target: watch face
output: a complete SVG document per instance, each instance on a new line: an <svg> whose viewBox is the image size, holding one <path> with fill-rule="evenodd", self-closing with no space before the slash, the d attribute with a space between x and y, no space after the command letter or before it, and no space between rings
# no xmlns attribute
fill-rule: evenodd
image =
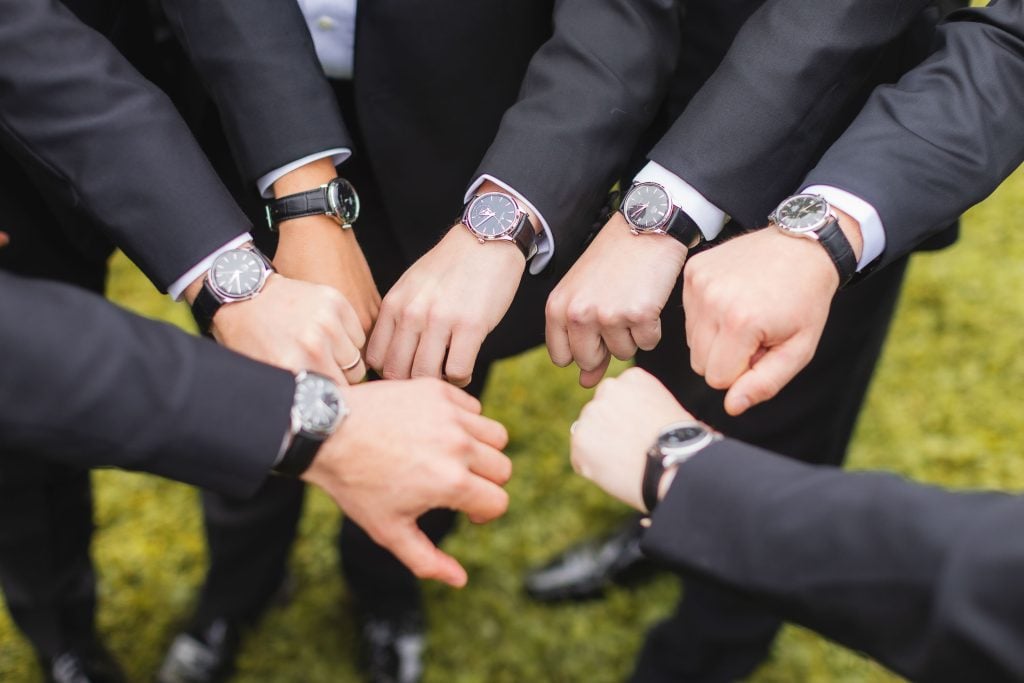
<svg viewBox="0 0 1024 683"><path fill-rule="evenodd" d="M307 373L297 382L294 408L298 415L303 431L325 437L333 433L341 419L347 412L340 394L335 384L327 378L313 373Z"/></svg>
<svg viewBox="0 0 1024 683"><path fill-rule="evenodd" d="M233 249L217 257L210 270L210 281L216 291L227 298L234 299L243 299L251 296L258 292L266 278L266 266L258 256L250 250L244 249Z"/></svg>
<svg viewBox="0 0 1024 683"><path fill-rule="evenodd" d="M344 224L351 225L357 220L360 212L360 200L352 184L342 178L338 178L332 181L329 197L333 209Z"/></svg>
<svg viewBox="0 0 1024 683"><path fill-rule="evenodd" d="M669 196L661 186L653 183L639 183L629 191L623 201L622 210L629 224L640 231L661 228L667 221L672 207Z"/></svg>
<svg viewBox="0 0 1024 683"><path fill-rule="evenodd" d="M706 443L711 436L711 432L702 424L695 422L688 422L670 426L659 435L658 445L663 455L670 457L690 454L695 447L699 447Z"/></svg>
<svg viewBox="0 0 1024 683"><path fill-rule="evenodd" d="M829 207L825 200L815 195L802 194L794 196L783 202L776 212L778 224L785 229L798 232L807 232L815 229L823 224L828 215Z"/></svg>
<svg viewBox="0 0 1024 683"><path fill-rule="evenodd" d="M466 225L481 238L490 239L506 235L515 227L519 214L518 206L512 198L500 193L486 193L473 200L467 209L465 220Z"/></svg>

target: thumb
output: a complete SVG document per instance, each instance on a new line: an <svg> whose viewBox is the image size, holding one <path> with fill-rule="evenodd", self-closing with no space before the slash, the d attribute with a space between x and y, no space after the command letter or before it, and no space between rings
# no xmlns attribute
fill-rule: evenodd
<svg viewBox="0 0 1024 683"><path fill-rule="evenodd" d="M468 574L456 559L440 550L422 531L412 520L398 523L398 528L392 530L385 539L374 538L378 543L392 552L396 558L418 577L422 579L433 579L450 585L456 588L463 588L468 582Z"/></svg>
<svg viewBox="0 0 1024 683"><path fill-rule="evenodd" d="M598 384L604 376L610 364L611 358L610 353L606 352L606 355L600 364L592 370L586 371L581 369L579 381L580 385L585 388L592 388Z"/></svg>
<svg viewBox="0 0 1024 683"><path fill-rule="evenodd" d="M813 355L813 345L808 338L800 336L792 338L781 344L755 354L751 368L738 377L726 394L724 402L725 410L729 415L738 416L751 407L775 397L807 364Z"/></svg>

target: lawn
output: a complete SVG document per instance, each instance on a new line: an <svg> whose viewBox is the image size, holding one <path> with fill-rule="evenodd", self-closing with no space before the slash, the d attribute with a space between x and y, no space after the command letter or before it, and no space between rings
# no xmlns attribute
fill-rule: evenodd
<svg viewBox="0 0 1024 683"><path fill-rule="evenodd" d="M507 424L513 437L509 452L518 466L510 489L513 503L508 516L487 527L464 526L446 545L470 570L470 586L459 592L434 584L426 588L431 629L426 680L433 683L551 681L598 683L623 680L646 627L668 612L679 592L678 582L668 575L640 589L614 589L604 601L563 607L539 607L524 598L519 585L524 571L574 539L599 532L619 519L624 510L571 473L567 457L567 427L590 393L577 387L574 371L554 369L541 349L499 365L485 399L485 412ZM1018 390L1024 383L1024 359L1019 352L1024 306L1024 237L1016 233L1018 216L1024 215L1024 174L1018 172L998 193L967 215L964 236L955 248L914 258L902 304L853 444L850 467L890 469L918 479L956 487L990 487L1018 490L1024 487L1024 460L1015 449L1022 426ZM106 471L95 474L98 504L95 556L100 572L100 628L135 680L150 680L176 627L188 614L205 562L196 491L145 475ZM246 644L237 681L357 682L354 633L333 543L339 515L323 495L311 495L292 565L297 587L293 602L271 612ZM810 682L873 683L898 680L873 663L798 628L787 628L770 661L751 679L759 683ZM123 258L116 258L111 286L114 299L133 309L188 326L188 312L155 294ZM31 651L0 610L0 681L39 681Z"/></svg>

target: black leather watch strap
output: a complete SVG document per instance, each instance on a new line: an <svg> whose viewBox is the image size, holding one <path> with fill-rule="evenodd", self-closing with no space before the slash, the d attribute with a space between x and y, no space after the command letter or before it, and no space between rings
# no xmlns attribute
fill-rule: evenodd
<svg viewBox="0 0 1024 683"><path fill-rule="evenodd" d="M324 441L299 434L294 435L291 443L280 460L272 469L274 473L285 476L297 478L308 469Z"/></svg>
<svg viewBox="0 0 1024 683"><path fill-rule="evenodd" d="M279 199L268 202L266 209L269 229L274 230L279 223L289 220L316 215L333 214L327 195L327 185L312 190L287 196Z"/></svg>
<svg viewBox="0 0 1024 683"><path fill-rule="evenodd" d="M703 234L697 224L685 211L678 207L676 207L671 218L665 228L666 233L671 236L691 250L703 240Z"/></svg>
<svg viewBox="0 0 1024 683"><path fill-rule="evenodd" d="M208 337L212 337L211 330L213 318L224 302L214 294L208 283L204 281L202 288L200 289L191 306L191 310L199 330L202 335Z"/></svg>
<svg viewBox="0 0 1024 683"><path fill-rule="evenodd" d="M643 502L648 512L652 514L658 503L658 490L665 471L663 463L663 457L656 445L648 452L643 477L641 490Z"/></svg>
<svg viewBox="0 0 1024 683"><path fill-rule="evenodd" d="M839 275L841 287L848 283L857 271L857 260L850 243L841 229L835 217L831 217L824 227L817 232L818 240L824 248L835 265Z"/></svg>
<svg viewBox="0 0 1024 683"><path fill-rule="evenodd" d="M522 215L521 223L512 234L513 239L516 245L523 254L528 262L535 254L537 249L536 242L536 234L528 215L524 212Z"/></svg>

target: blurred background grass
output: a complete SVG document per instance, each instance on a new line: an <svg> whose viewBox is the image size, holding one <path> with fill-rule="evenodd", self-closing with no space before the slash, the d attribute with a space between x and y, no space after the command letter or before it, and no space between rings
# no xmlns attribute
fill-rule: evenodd
<svg viewBox="0 0 1024 683"><path fill-rule="evenodd" d="M646 627L670 610L679 592L678 582L667 576L636 590L614 589L603 602L546 608L525 601L519 585L524 571L571 542L610 527L624 510L571 473L567 457L567 427L590 394L577 386L574 371L553 368L542 349L498 365L485 398L485 412L509 425L517 471L510 488L513 503L508 516L485 528L465 524L446 545L470 570L471 584L461 592L428 585L427 602L431 624L426 681L435 683L620 681L627 674ZM1024 487L1024 461L1016 449L1021 428L1021 404L1013 398L1024 381L1024 359L1019 352L1024 308L1024 237L1014 231L1024 210L1024 174L1020 170L993 197L967 215L962 241L949 251L915 256L892 334L855 436L850 467L890 469L921 480L956 487L990 487L1018 490ZM101 630L135 681L151 680L169 640L190 609L205 563L197 496L190 488L143 475L107 471L95 474L98 509L94 555L100 571ZM334 548L339 515L323 495L310 495L292 565L297 589L292 603L272 611L246 644L237 681L357 682L353 626ZM899 680L872 663L798 628L786 628L769 662L751 679L759 683L811 682L874 683ZM128 308L190 328L188 311L159 297L123 257L114 258L111 296ZM30 649L0 610L0 681L39 681Z"/></svg>

